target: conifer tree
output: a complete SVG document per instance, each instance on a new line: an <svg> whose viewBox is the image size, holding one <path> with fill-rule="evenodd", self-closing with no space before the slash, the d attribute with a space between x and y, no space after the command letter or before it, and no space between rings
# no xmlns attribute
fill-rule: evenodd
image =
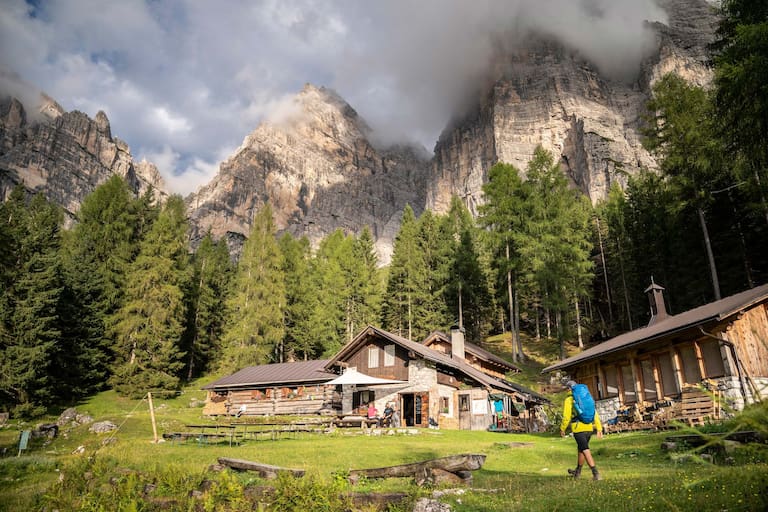
<svg viewBox="0 0 768 512"><path fill-rule="evenodd" d="M513 340L513 362L524 357L520 338L519 311L519 275L522 264L518 248L515 244L513 234L522 231L524 224L524 208L526 200L519 172L513 165L498 163L489 170L488 181L483 187L485 202L480 208L480 216L479 221L491 234L489 241L494 256L493 263L499 277L498 290L503 290L502 302L506 302L509 313L510 329Z"/></svg>
<svg viewBox="0 0 768 512"><path fill-rule="evenodd" d="M4 232L11 249L5 259L14 266L4 269L5 278L11 277L12 282L5 280L3 292L3 327L0 338L0 403L5 403L18 416L33 416L39 414L67 393L65 376L60 373L58 364L63 350L61 343L60 318L63 287L59 255L62 214L59 208L51 204L41 195L36 195L26 208L23 190L17 188L0 212L4 226Z"/></svg>
<svg viewBox="0 0 768 512"><path fill-rule="evenodd" d="M427 284L428 278L426 274L427 268L424 261L424 254L421 252L417 220L411 207L407 205L404 210L400 228L393 245L393 252L388 276L387 291L382 311L382 322L387 330L412 340L419 339L429 333L430 327L421 324L418 312L426 301L425 296L429 288Z"/></svg>
<svg viewBox="0 0 768 512"><path fill-rule="evenodd" d="M115 314L123 304L125 289L125 276L139 249L138 218L139 201L134 199L126 181L122 177L115 175L98 187L84 199L78 214L77 223L64 239L63 256L67 299L65 303L66 313L64 317L63 336L69 340L71 365L79 370L71 374L73 378L77 375L82 393L92 392L106 383L110 370L109 366L115 352L115 340L111 325Z"/></svg>
<svg viewBox="0 0 768 512"><path fill-rule="evenodd" d="M286 298L286 304L284 317L285 333L281 358L284 361L312 359L322 353L320 345L312 333L313 312L317 306L318 294L314 277L311 270L312 266L312 259L310 243L307 237L296 239L289 233L285 233L278 241L283 259L283 271L285 276Z"/></svg>
<svg viewBox="0 0 768 512"><path fill-rule="evenodd" d="M352 265L354 239L343 234L342 230L338 229L321 241L313 261L313 272L317 289L320 291L312 316L312 334L315 339L320 341L323 355L329 356L336 352L351 339L350 320L351 291L348 287L349 282L348 271Z"/></svg>
<svg viewBox="0 0 768 512"><path fill-rule="evenodd" d="M228 319L224 330L220 369L227 372L233 372L248 366L263 364L276 360L284 335L283 312L286 302L286 293L282 257L275 235L276 230L271 207L267 202L254 217L250 233L244 245L233 281L233 290L227 302Z"/></svg>
<svg viewBox="0 0 768 512"><path fill-rule="evenodd" d="M137 397L151 390L177 390L180 382L179 377L184 366L181 344L185 327L186 309L185 295L190 284L190 271L187 244L188 227L183 200L180 196L170 196L141 244L138 256L130 266L126 280L126 301L115 316L115 328L119 350L111 383L120 394Z"/></svg>
<svg viewBox="0 0 768 512"><path fill-rule="evenodd" d="M225 304L233 269L227 247L223 240L215 242L209 231L201 242L192 258L192 278L189 296L188 315L188 326L185 338L186 364L187 368L186 377L189 381L206 370L220 344L225 317Z"/></svg>
<svg viewBox="0 0 768 512"><path fill-rule="evenodd" d="M378 267L378 257L375 251L373 237L369 227L365 225L360 235L353 239L352 253L349 267L347 271L350 294L348 300L349 322L348 331L351 340L361 329L370 324L376 324L380 313L382 289Z"/></svg>

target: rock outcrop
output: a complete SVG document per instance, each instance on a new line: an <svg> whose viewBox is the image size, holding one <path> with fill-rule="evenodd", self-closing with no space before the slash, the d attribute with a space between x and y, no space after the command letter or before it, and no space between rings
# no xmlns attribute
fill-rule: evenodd
<svg viewBox="0 0 768 512"><path fill-rule="evenodd" d="M380 259L385 262L389 260L393 240L398 230L404 206L409 203L418 213L423 209L427 158L415 148L401 147L378 150L368 140L369 129L352 107L330 90L307 85L296 97L286 117L265 121L249 135L234 155L222 164L216 177L188 199L191 220L198 239L210 229L215 238L239 233L247 236L254 213L268 201L272 206L278 230L308 237L314 245L337 228L349 233L359 233L364 226L370 226Z"/></svg>
<svg viewBox="0 0 768 512"><path fill-rule="evenodd" d="M109 120L104 112L99 112L93 120L80 111L66 112L52 99L42 95L39 111L33 113L34 120L30 120L22 103L15 98L7 97L0 99L0 199L4 201L17 184L23 184L30 193L42 193L51 201L63 207L69 218L73 218L85 196L114 174L125 177L134 191L139 195L151 187L157 192L157 200L166 194L163 181L154 165L147 162L134 163L127 144L112 135Z"/></svg>
<svg viewBox="0 0 768 512"><path fill-rule="evenodd" d="M706 46L712 39L715 19L710 7L704 0L669 0L662 3L669 13L669 24L649 24L656 34L658 51L644 62L638 78L632 83L604 78L592 65L561 45L532 37L526 46L504 55L496 62L495 83L472 113L442 134L436 146L428 186L426 207L437 212L446 212L452 194L460 195L474 212L483 199L481 188L487 179L487 170L498 161L513 164L523 173L537 145L555 154L572 183L595 201L605 197L613 181L625 182L626 176L644 168L656 168L656 161L642 146L639 131L641 120L653 83L666 73L674 71L693 83L704 85L712 79L706 64Z"/></svg>

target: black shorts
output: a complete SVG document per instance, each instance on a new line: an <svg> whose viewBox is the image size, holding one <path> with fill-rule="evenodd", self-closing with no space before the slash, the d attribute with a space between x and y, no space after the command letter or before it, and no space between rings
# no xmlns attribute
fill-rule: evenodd
<svg viewBox="0 0 768 512"><path fill-rule="evenodd" d="M575 440L576 440L578 451L582 452L589 449L589 442L592 435L591 430L586 432L577 432L573 434Z"/></svg>

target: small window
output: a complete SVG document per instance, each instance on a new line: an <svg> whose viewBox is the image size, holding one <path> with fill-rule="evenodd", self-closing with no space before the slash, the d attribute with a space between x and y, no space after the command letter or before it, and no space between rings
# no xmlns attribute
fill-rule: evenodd
<svg viewBox="0 0 768 512"><path fill-rule="evenodd" d="M391 344L384 347L384 366L395 366L395 345Z"/></svg>
<svg viewBox="0 0 768 512"><path fill-rule="evenodd" d="M605 394L602 398L610 398L618 396L619 389L617 382L617 374L615 366L608 366L604 368L605 382Z"/></svg>
<svg viewBox="0 0 768 512"><path fill-rule="evenodd" d="M725 374L725 369L723 359L718 341L709 339L711 340L698 341L705 366L706 374L707 372L706 378L714 378L723 377Z"/></svg>
<svg viewBox="0 0 768 512"><path fill-rule="evenodd" d="M459 407L460 411L469 411L469 396L467 395L459 395Z"/></svg>
<svg viewBox="0 0 768 512"><path fill-rule="evenodd" d="M637 403L637 395L635 389L635 384L631 367L628 365L622 365L619 370L624 390L623 403L626 404Z"/></svg>
<svg viewBox="0 0 768 512"><path fill-rule="evenodd" d="M698 360L693 345L686 345L679 348L680 357L682 361L683 371L683 376L687 384L700 384L702 377L700 373Z"/></svg>
<svg viewBox="0 0 768 512"><path fill-rule="evenodd" d="M662 389L664 396L670 397L678 394L680 390L678 389L676 377L671 355L669 352L658 354L657 358L659 371L662 385Z"/></svg>
<svg viewBox="0 0 768 512"><path fill-rule="evenodd" d="M379 354L378 347L374 346L370 346L369 351L368 368L378 368L379 364Z"/></svg>
<svg viewBox="0 0 768 512"><path fill-rule="evenodd" d="M650 359L645 359L640 361L640 366L642 374L643 390L643 394L644 400L652 402L658 400L652 362Z"/></svg>
<svg viewBox="0 0 768 512"><path fill-rule="evenodd" d="M440 400L440 412L444 414L449 414L450 412L450 401L449 397L442 397L441 395Z"/></svg>

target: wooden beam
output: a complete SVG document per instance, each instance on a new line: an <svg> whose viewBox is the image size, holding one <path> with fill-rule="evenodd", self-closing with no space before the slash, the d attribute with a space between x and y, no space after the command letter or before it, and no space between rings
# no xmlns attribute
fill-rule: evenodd
<svg viewBox="0 0 768 512"><path fill-rule="evenodd" d="M245 471L253 471L258 473L260 477L268 479L276 479L280 473L288 473L295 477L303 477L306 471L302 469L296 469L284 468L252 461L222 457L218 457L218 463L236 470Z"/></svg>

